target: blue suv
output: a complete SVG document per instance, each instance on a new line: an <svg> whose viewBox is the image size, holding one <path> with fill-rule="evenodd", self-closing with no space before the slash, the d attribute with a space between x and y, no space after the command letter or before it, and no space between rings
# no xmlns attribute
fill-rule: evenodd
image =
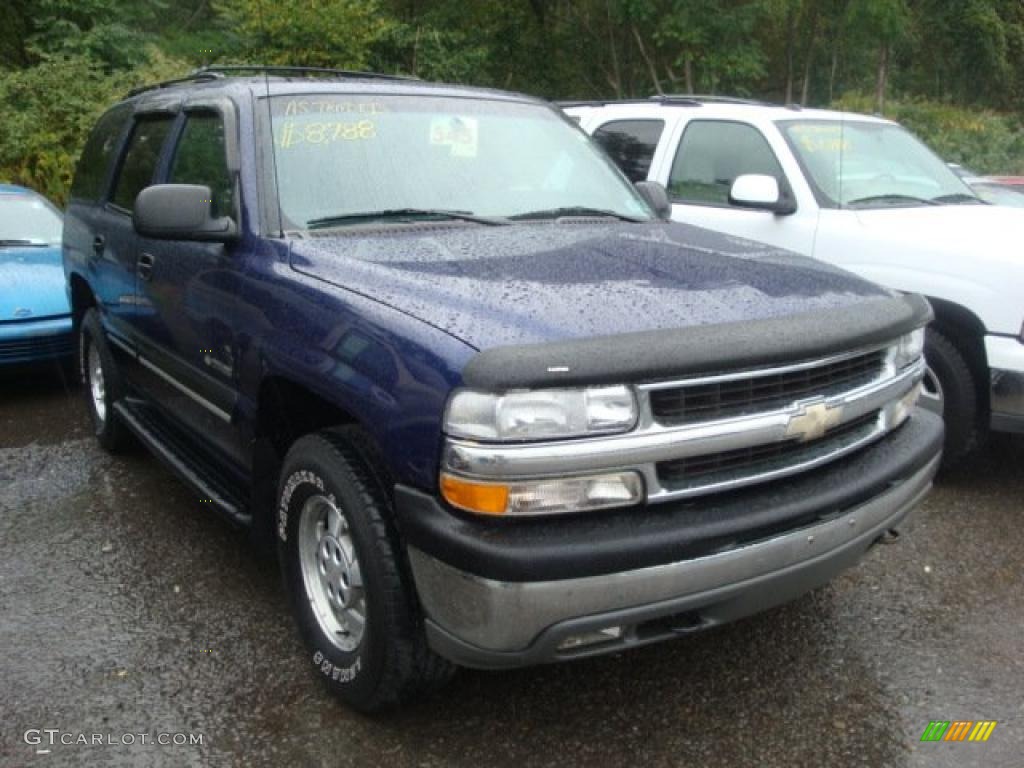
<svg viewBox="0 0 1024 768"><path fill-rule="evenodd" d="M113 452L139 440L196 491L198 510L217 510L275 548L297 624L317 675L349 705L367 711L394 705L445 681L456 665L493 669L593 656L698 631L791 599L848 567L901 520L929 489L941 452L943 423L915 406L924 370L922 329L933 315L921 297L897 295L835 268L769 247L666 221L667 196L656 184L631 185L589 138L550 105L521 95L360 73L222 66L133 93L101 117L82 154L66 215L64 258L88 406L99 442Z"/></svg>

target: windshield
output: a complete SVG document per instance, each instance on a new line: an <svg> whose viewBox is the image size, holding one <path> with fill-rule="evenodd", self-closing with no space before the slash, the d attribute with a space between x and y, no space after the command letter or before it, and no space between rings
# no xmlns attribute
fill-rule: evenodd
<svg viewBox="0 0 1024 768"><path fill-rule="evenodd" d="M920 141L902 127L893 124L855 121L793 121L780 121L779 126L825 206L855 208L979 202L968 186L940 159Z"/></svg>
<svg viewBox="0 0 1024 768"><path fill-rule="evenodd" d="M59 245L61 241L62 229L62 218L58 211L44 199L35 195L23 194L0 194L0 244Z"/></svg>
<svg viewBox="0 0 1024 768"><path fill-rule="evenodd" d="M467 216L504 218L563 211L580 216L588 211L629 218L651 219L652 213L633 188L589 138L546 106L456 97L311 94L273 97L271 110L279 200L285 228L348 224L366 221L359 215L380 212L416 217L415 211L454 212Z"/></svg>

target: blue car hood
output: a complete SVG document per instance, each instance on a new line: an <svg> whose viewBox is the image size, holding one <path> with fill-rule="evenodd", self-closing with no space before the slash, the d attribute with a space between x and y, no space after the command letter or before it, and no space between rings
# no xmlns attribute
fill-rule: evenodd
<svg viewBox="0 0 1024 768"><path fill-rule="evenodd" d="M292 268L344 288L358 287L359 291L442 329L477 349L771 318L817 310L825 311L891 295L885 290L844 271L789 252L683 224L655 222L641 224L562 221L494 227L439 224L335 230L292 242Z"/></svg>
<svg viewBox="0 0 1024 768"><path fill-rule="evenodd" d="M18 319L31 319L70 314L60 247L44 247L0 248L0 322Z"/></svg>

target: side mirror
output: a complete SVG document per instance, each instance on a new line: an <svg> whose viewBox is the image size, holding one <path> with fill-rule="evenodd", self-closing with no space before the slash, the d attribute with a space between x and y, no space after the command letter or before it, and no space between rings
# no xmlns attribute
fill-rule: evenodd
<svg viewBox="0 0 1024 768"><path fill-rule="evenodd" d="M733 183L729 196L729 203L734 206L756 210L761 210L783 215L795 213L795 207L792 202L784 199L777 179L770 175L748 174L737 177Z"/></svg>
<svg viewBox="0 0 1024 768"><path fill-rule="evenodd" d="M671 219L672 209L665 187L660 183L651 181L641 181L635 183L635 187L641 196L655 212L659 219L667 221Z"/></svg>
<svg viewBox="0 0 1024 768"><path fill-rule="evenodd" d="M136 232L142 236L159 239L225 242L236 239L238 235L236 223L229 217L213 218L211 214L212 193L210 187L199 185L173 184L163 184L145 187L137 196L133 210L133 222Z"/></svg>

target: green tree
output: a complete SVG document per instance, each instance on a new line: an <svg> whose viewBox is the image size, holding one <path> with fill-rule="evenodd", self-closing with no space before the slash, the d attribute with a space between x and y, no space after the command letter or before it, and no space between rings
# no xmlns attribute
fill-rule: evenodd
<svg viewBox="0 0 1024 768"><path fill-rule="evenodd" d="M370 66L374 46L384 40L392 30L394 21L384 14L377 0L228 0L220 0L214 6L231 31L226 41L230 51L249 61L271 64L315 66L364 69Z"/></svg>

